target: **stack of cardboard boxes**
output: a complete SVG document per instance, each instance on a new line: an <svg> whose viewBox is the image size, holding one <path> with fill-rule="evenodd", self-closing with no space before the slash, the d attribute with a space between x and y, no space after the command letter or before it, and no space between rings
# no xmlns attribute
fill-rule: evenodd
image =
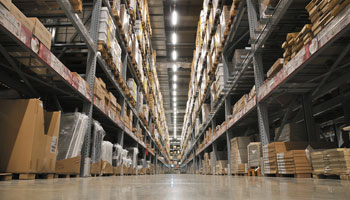
<svg viewBox="0 0 350 200"><path fill-rule="evenodd" d="M231 140L231 173L235 174L240 173L247 173L248 169L247 170L248 156L247 147L251 140L249 137L236 137L232 139Z"/></svg>

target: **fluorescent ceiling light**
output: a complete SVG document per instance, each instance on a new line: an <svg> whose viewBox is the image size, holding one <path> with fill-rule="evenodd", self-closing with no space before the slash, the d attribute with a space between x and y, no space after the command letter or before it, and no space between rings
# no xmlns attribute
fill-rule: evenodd
<svg viewBox="0 0 350 200"><path fill-rule="evenodd" d="M177 55L178 57L177 52L176 50L173 50L172 54L172 58L175 62L177 59Z"/></svg>
<svg viewBox="0 0 350 200"><path fill-rule="evenodd" d="M178 16L177 12L174 10L172 14L172 25L176 26L175 25L177 24Z"/></svg>
<svg viewBox="0 0 350 200"><path fill-rule="evenodd" d="M177 65L175 63L173 66L173 71L176 72L177 70Z"/></svg>
<svg viewBox="0 0 350 200"><path fill-rule="evenodd" d="M175 84L173 84L173 89L176 89L177 87L177 85Z"/></svg>
<svg viewBox="0 0 350 200"><path fill-rule="evenodd" d="M172 41L173 45L176 45L177 41L177 35L174 31L172 34Z"/></svg>
<svg viewBox="0 0 350 200"><path fill-rule="evenodd" d="M175 91L173 91L173 95L176 96L177 92Z"/></svg>
<svg viewBox="0 0 350 200"><path fill-rule="evenodd" d="M174 105L176 108L177 105L175 101Z"/></svg>
<svg viewBox="0 0 350 200"><path fill-rule="evenodd" d="M176 97L173 97L173 101L176 102Z"/></svg>
<svg viewBox="0 0 350 200"><path fill-rule="evenodd" d="M173 75L173 81L175 81L176 83L177 79L177 75Z"/></svg>

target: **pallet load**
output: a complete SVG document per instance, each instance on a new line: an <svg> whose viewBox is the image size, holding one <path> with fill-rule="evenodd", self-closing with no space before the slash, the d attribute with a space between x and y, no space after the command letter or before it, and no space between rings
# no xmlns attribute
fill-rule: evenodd
<svg viewBox="0 0 350 200"><path fill-rule="evenodd" d="M19 179L34 179L36 174L43 173L48 174L55 173L55 166L57 151L57 146L60 123L60 118L61 114L59 111L55 112L48 112L44 111L42 102L38 99L21 99L17 100L0 100L0 122L1 126L0 137L0 172L13 173L19 173Z"/></svg>
<svg viewBox="0 0 350 200"><path fill-rule="evenodd" d="M307 141L307 134L305 129L305 125L302 123L297 123L299 124L293 123L288 123L290 124L285 124L279 136L276 134L278 133L280 128L276 128L275 130L275 134L276 136L274 140L275 141L281 142L298 141Z"/></svg>
<svg viewBox="0 0 350 200"><path fill-rule="evenodd" d="M216 175L226 175L227 173L227 169L228 161L226 160L217 160L216 163L216 169L215 171Z"/></svg>
<svg viewBox="0 0 350 200"><path fill-rule="evenodd" d="M90 173L93 174L97 175L101 174L101 166L102 160L101 162L102 150L102 145L103 139L106 133L100 124L100 123L94 120L93 123L93 129L91 139L92 137L92 141L94 141L91 147L91 160Z"/></svg>
<svg viewBox="0 0 350 200"><path fill-rule="evenodd" d="M113 145L111 142L107 141L103 141L102 143L101 150L101 174L113 174L112 160L113 150Z"/></svg>
<svg viewBox="0 0 350 200"><path fill-rule="evenodd" d="M203 166L205 175L206 174L211 174L212 172L211 161L209 157L209 153L204 153L204 164Z"/></svg>
<svg viewBox="0 0 350 200"><path fill-rule="evenodd" d="M282 58L280 58L275 61L275 62L268 71L267 74L267 79L271 79L272 78L282 69L284 64L284 59Z"/></svg>
<svg viewBox="0 0 350 200"><path fill-rule="evenodd" d="M253 168L257 168L260 167L261 161L261 142L252 142L247 146L248 156L248 167L249 169Z"/></svg>
<svg viewBox="0 0 350 200"><path fill-rule="evenodd" d="M128 148L128 158L129 156L132 162L131 165L132 170L133 168L134 170L137 166L137 156L139 152L138 148L136 147L132 147L134 148Z"/></svg>
<svg viewBox="0 0 350 200"><path fill-rule="evenodd" d="M271 12L269 12L270 8L275 8L277 5L279 1L280 0L260 0L258 1L259 5L260 20L264 19L270 16L271 16Z"/></svg>
<svg viewBox="0 0 350 200"><path fill-rule="evenodd" d="M232 61L232 68L233 66L232 70L233 72L235 71L239 71L241 70L243 65L243 61L245 60L249 53L249 50L245 49L236 49L233 56Z"/></svg>
<svg viewBox="0 0 350 200"><path fill-rule="evenodd" d="M341 179L343 179L342 175L348 177L344 179L348 179L350 175L350 149L344 148L337 148L335 149L330 149L318 151L315 151L311 153L311 157L313 169L313 174L316 175L336 175L340 176Z"/></svg>
<svg viewBox="0 0 350 200"><path fill-rule="evenodd" d="M305 8L309 14L309 18L311 21L312 25L311 30L314 36L315 35L316 35L336 16L347 6L350 4L350 0L311 0L310 2Z"/></svg>
<svg viewBox="0 0 350 200"><path fill-rule="evenodd" d="M279 174L292 174L296 177L304 178L309 177L311 177L312 169L311 164L306 155L306 154L305 150L292 150L290 151L282 152L277 154L278 175Z"/></svg>
<svg viewBox="0 0 350 200"><path fill-rule="evenodd" d="M127 81L127 85L129 89L131 95L134 100L136 101L137 97L137 86L134 80L135 79L129 78Z"/></svg>
<svg viewBox="0 0 350 200"><path fill-rule="evenodd" d="M248 145L251 141L249 137L236 137L232 139L231 140L231 173L234 174L242 173L246 173L247 169L246 169L248 161L248 156L247 147Z"/></svg>
<svg viewBox="0 0 350 200"><path fill-rule="evenodd" d="M56 165L56 174L70 175L71 174L73 175L80 174L81 150L87 128L88 122L88 116L81 113L76 112L74 113L67 113L62 115L61 120L60 130L58 144L58 151Z"/></svg>
<svg viewBox="0 0 350 200"><path fill-rule="evenodd" d="M283 54L284 61L284 65L286 65L291 59L295 57L295 56L303 46L310 42L314 36L311 30L311 24L306 24L302 29L300 32L288 33L286 39L286 41L282 44L282 48L285 50Z"/></svg>

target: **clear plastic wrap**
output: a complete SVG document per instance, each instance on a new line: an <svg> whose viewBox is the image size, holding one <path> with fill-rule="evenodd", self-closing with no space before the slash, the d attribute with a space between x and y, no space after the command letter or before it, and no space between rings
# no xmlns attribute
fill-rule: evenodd
<svg viewBox="0 0 350 200"><path fill-rule="evenodd" d="M137 166L137 156L139 152L138 148L136 147L132 147L134 148L128 148L128 158L129 156L132 162L131 164L132 168L136 168Z"/></svg>
<svg viewBox="0 0 350 200"><path fill-rule="evenodd" d="M106 134L103 128L100 124L99 122L94 120L93 123L93 128L92 137L92 141L96 141L91 144L91 162L94 163L99 162L101 159L101 152L102 142L105 135Z"/></svg>
<svg viewBox="0 0 350 200"><path fill-rule="evenodd" d="M61 118L59 138L58 147L58 151L57 160L61 160L70 158L75 157L81 154L81 150L86 132L88 123L88 116L81 113L76 112L74 113L67 113L62 115Z"/></svg>
<svg viewBox="0 0 350 200"><path fill-rule="evenodd" d="M112 165L112 159L113 149L113 145L112 143L107 141L103 141L102 144L101 159L105 161L106 161Z"/></svg>
<svg viewBox="0 0 350 200"><path fill-rule="evenodd" d="M121 145L117 144L116 143L113 147L113 166L120 166L123 162L123 149Z"/></svg>

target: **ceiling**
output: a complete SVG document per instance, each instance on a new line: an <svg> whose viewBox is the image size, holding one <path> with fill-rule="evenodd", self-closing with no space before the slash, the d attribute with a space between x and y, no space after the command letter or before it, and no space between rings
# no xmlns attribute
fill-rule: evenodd
<svg viewBox="0 0 350 200"><path fill-rule="evenodd" d="M170 137L174 137L174 127L176 130L176 136L180 138L182 128L188 95L189 82L190 80L191 65L193 58L193 52L195 49L195 39L200 12L203 4L203 0L148 0L150 17L153 35L152 36L152 47L156 50L157 58L157 70L160 87L163 97ZM171 19L171 15L174 8L178 14L177 24L173 27ZM171 36L174 31L177 35L177 41L176 46L172 44ZM176 61L173 61L171 56L173 49L177 51L178 57ZM177 67L175 72L173 69L175 63ZM176 99L176 108L174 105L174 96ZM174 85L177 85L176 89L172 89ZM175 74L178 80L173 79ZM174 108L177 110L174 116ZM176 126L174 120L176 117ZM176 90L176 96L174 93Z"/></svg>

